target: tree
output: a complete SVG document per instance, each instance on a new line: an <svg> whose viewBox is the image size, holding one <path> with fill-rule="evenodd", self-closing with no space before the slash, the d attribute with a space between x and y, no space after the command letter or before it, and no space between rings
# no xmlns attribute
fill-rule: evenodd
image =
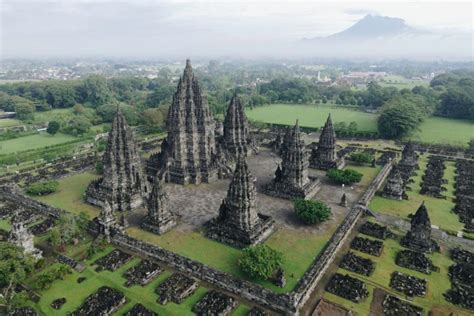
<svg viewBox="0 0 474 316"><path fill-rule="evenodd" d="M35 109L34 103L31 101L25 98L17 96L11 96L11 101L14 105L14 110L16 113L17 118L21 120L25 120L32 119L34 115Z"/></svg>
<svg viewBox="0 0 474 316"><path fill-rule="evenodd" d="M50 121L48 124L47 130L46 130L48 134L53 135L53 136L59 131L60 127L60 126L59 122L55 121Z"/></svg>
<svg viewBox="0 0 474 316"><path fill-rule="evenodd" d="M37 182L32 184L27 187L26 192L31 195L40 196L50 194L56 192L59 186L59 182L54 180L50 180L52 181L47 181Z"/></svg>
<svg viewBox="0 0 474 316"><path fill-rule="evenodd" d="M384 138L395 139L410 135L417 129L422 120L422 116L418 110L411 103L398 103L400 104L390 106L382 110L378 120L378 131Z"/></svg>
<svg viewBox="0 0 474 316"><path fill-rule="evenodd" d="M75 135L81 135L89 131L89 130L92 125L88 118L84 115L74 115L69 121L65 127L64 126L63 132L68 134Z"/></svg>
<svg viewBox="0 0 474 316"><path fill-rule="evenodd" d="M107 84L107 80L102 76L98 75L92 75L83 80L83 84L80 90L80 93L84 101L85 102L90 104L94 108L105 103L109 102L112 98L110 90Z"/></svg>
<svg viewBox="0 0 474 316"><path fill-rule="evenodd" d="M363 176L364 175L360 173L355 170L351 169L346 169L342 170L338 169L331 169L327 172L326 176L333 181L339 184L351 184L360 182Z"/></svg>
<svg viewBox="0 0 474 316"><path fill-rule="evenodd" d="M146 109L142 114L142 119L145 129L146 127L147 132L153 132L158 131L164 128L165 122L163 114L161 110L157 108L149 108L151 109Z"/></svg>
<svg viewBox="0 0 474 316"><path fill-rule="evenodd" d="M361 164L366 163L370 163L373 161L374 157L374 156L368 153L362 152L355 152L350 155L351 160Z"/></svg>
<svg viewBox="0 0 474 316"><path fill-rule="evenodd" d="M329 219L332 213L330 208L324 203L320 201L315 201L307 200L300 198L298 198L293 201L295 212L297 217L307 224L316 224L320 223Z"/></svg>
<svg viewBox="0 0 474 316"><path fill-rule="evenodd" d="M7 310L19 304L18 295L22 295L15 292L16 286L23 283L34 269L34 259L29 255L25 255L22 249L10 243L0 242L0 305L6 306Z"/></svg>
<svg viewBox="0 0 474 316"><path fill-rule="evenodd" d="M284 259L283 254L273 249L266 245L261 245L253 246L243 249L242 254L238 262L239 266L246 274L252 278L265 280L269 278L274 274L277 269L282 267Z"/></svg>

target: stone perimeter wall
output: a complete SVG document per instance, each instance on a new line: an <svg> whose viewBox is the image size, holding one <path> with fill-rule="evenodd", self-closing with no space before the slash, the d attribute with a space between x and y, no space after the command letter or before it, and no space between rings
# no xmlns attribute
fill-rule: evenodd
<svg viewBox="0 0 474 316"><path fill-rule="evenodd" d="M227 273L216 270L206 265L177 254L162 248L119 233L113 237L112 242L116 245L137 253L141 255L155 259L170 267L188 274L196 278L209 283L221 289L268 308L289 315L298 315L300 310L304 305L328 268L335 258L338 251L359 219L367 210L367 206L374 194L378 190L393 167L393 161L385 165L358 202L349 212L332 237L321 254L315 258L312 264L292 292L281 294L276 293L261 286L235 277ZM2 186L0 190L0 197L16 203L26 208L33 209L45 215L57 217L64 211L60 209L54 208L23 195L20 191L8 186Z"/></svg>

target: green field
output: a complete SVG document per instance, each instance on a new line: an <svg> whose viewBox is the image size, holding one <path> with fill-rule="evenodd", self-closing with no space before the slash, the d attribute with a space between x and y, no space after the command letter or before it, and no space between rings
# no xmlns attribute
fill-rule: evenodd
<svg viewBox="0 0 474 316"><path fill-rule="evenodd" d="M423 80L417 80L406 78L402 76L398 75L387 75L379 82L378 83L382 86L386 87L391 86L395 87L399 89L411 89L416 86L421 86L428 87L429 85L429 81Z"/></svg>
<svg viewBox="0 0 474 316"><path fill-rule="evenodd" d="M0 119L0 128L9 127L13 126L22 125L22 122L16 119L9 118L7 119Z"/></svg>
<svg viewBox="0 0 474 316"><path fill-rule="evenodd" d="M59 180L59 187L57 192L45 196L33 197L52 206L64 209L74 214L78 214L81 212L87 213L91 219L98 215L100 210L84 201L84 193L89 183L98 177L98 175L91 171L73 175Z"/></svg>
<svg viewBox="0 0 474 316"><path fill-rule="evenodd" d="M419 194L421 182L426 169L428 156L420 156L419 168L421 169L416 171L416 176L412 177L413 182L408 185L413 189L407 192L408 200L399 201L385 198L379 196L375 196L370 203L369 208L376 212L397 216L408 220L408 215L414 213L424 200L430 215L431 223L440 227L441 229L448 230L458 231L463 229L463 224L459 222L458 216L452 210L454 206L453 197L454 199L454 179L455 167L454 162L446 162L446 167L444 177L448 182L445 186L447 190L443 194L448 198L444 199L440 199L433 197Z"/></svg>
<svg viewBox="0 0 474 316"><path fill-rule="evenodd" d="M451 312L455 315L470 315L467 311L459 308L446 301L443 295L451 286L448 275L448 269L453 263L445 253L435 253L428 255L435 265L440 268L440 272L433 272L429 275L424 274L416 271L400 267L395 264L396 254L403 249L397 240L387 239L384 243L383 253L380 257L376 257L360 252L353 250L357 255L373 260L376 264L374 273L370 277L363 276L340 268L336 271L343 274L348 274L365 282L368 286L370 294L368 298L362 302L356 303L347 300L327 292L325 292L324 297L329 300L342 305L353 310L359 315L368 315L370 310L370 306L372 299L372 292L375 287L380 288L396 296L404 298L404 294L395 291L389 287L391 273L397 271L427 280L428 282L428 291L425 297L415 297L412 303L424 308L424 316L430 310L444 313ZM361 235L372 240L373 238ZM399 234L398 238L402 237Z"/></svg>
<svg viewBox="0 0 474 316"><path fill-rule="evenodd" d="M311 127L322 127L330 112L334 123L341 122L349 123L353 121L357 122L359 131L364 131L377 132L377 114L367 113L346 108L333 106L301 105L276 104L268 106L253 108L246 111L249 119L269 123L293 125L298 118L300 126ZM419 131L414 134L411 138L415 140L430 143L441 143L466 146L469 141L474 135L474 122L466 120L459 120L437 117L428 117L421 125Z"/></svg>
<svg viewBox="0 0 474 316"><path fill-rule="evenodd" d="M0 141L0 154L8 154L16 152L30 150L65 143L79 139L75 136L59 133L53 136L46 133L41 133L7 140Z"/></svg>
<svg viewBox="0 0 474 316"><path fill-rule="evenodd" d="M275 104L269 106L259 107L245 111L249 119L268 123L287 124L293 125L298 118L300 126L309 127L322 127L330 113L332 117L333 123L343 122L349 123L353 121L357 122L359 130L377 132L377 116L373 114L349 109L341 107L332 106L298 105Z"/></svg>

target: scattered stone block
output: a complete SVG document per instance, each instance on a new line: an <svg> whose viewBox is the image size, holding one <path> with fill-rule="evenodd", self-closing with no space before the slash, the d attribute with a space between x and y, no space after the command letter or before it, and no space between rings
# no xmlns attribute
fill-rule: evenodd
<svg viewBox="0 0 474 316"><path fill-rule="evenodd" d="M79 284L85 281L87 279L84 277L80 277L77 279L77 283Z"/></svg>
<svg viewBox="0 0 474 316"><path fill-rule="evenodd" d="M100 271L104 269L111 271L115 271L116 270L128 262L133 258L133 256L122 251L118 249L116 249L112 251L112 252L105 256L98 259L94 262L94 264L99 266L97 270Z"/></svg>
<svg viewBox="0 0 474 316"><path fill-rule="evenodd" d="M458 263L467 263L474 264L474 253L460 248L455 248L451 250L451 259Z"/></svg>
<svg viewBox="0 0 474 316"><path fill-rule="evenodd" d="M138 284L144 286L150 282L160 274L163 270L158 264L150 260L142 260L139 264L127 270L124 274L124 276L127 280L125 284L126 287L130 287L130 286Z"/></svg>
<svg viewBox="0 0 474 316"><path fill-rule="evenodd" d="M187 297L191 296L198 288L198 282L194 279L186 276L180 273L175 273L167 279L157 287L156 292L159 296L158 301L159 303L165 305L168 301L172 301L178 304L184 301Z"/></svg>
<svg viewBox="0 0 474 316"><path fill-rule="evenodd" d="M129 311L124 314L124 316L158 316L158 314L148 309L141 304L135 304Z"/></svg>
<svg viewBox="0 0 474 316"><path fill-rule="evenodd" d="M7 314L7 316L37 316L38 314L33 308L29 307L24 307L20 308L16 308L12 310L10 310Z"/></svg>
<svg viewBox="0 0 474 316"><path fill-rule="evenodd" d="M355 237L351 243L350 247L355 250L369 254L375 256L380 256L382 252L383 248L383 242L378 240L372 240L367 238L359 237Z"/></svg>
<svg viewBox="0 0 474 316"><path fill-rule="evenodd" d="M116 290L109 287L104 286L104 287L99 288L97 292L89 296L81 306L75 311L70 314L70 316L96 315L107 316L112 314L116 311L123 305L126 303L125 296L120 292Z"/></svg>
<svg viewBox="0 0 474 316"><path fill-rule="evenodd" d="M385 316L421 316L423 311L422 308L411 304L391 295L386 295L382 304L383 310Z"/></svg>
<svg viewBox="0 0 474 316"><path fill-rule="evenodd" d="M361 281L348 275L344 275L337 273L331 278L327 286L326 290L331 293L341 297L352 301L358 303L369 295L367 288L364 282Z"/></svg>
<svg viewBox="0 0 474 316"><path fill-rule="evenodd" d="M58 298L60 299L56 299L52 301L51 306L53 309L58 310L66 303L66 298Z"/></svg>
<svg viewBox="0 0 474 316"><path fill-rule="evenodd" d="M203 298L202 298L194 305L193 310L198 316L227 316L231 314L234 308L238 305L237 301L233 298L215 290L211 290L205 294Z"/></svg>
<svg viewBox="0 0 474 316"><path fill-rule="evenodd" d="M413 276L408 275L395 271L391 276L390 287L398 291L403 293L408 296L418 296L423 297L426 295L427 287L427 281Z"/></svg>
<svg viewBox="0 0 474 316"><path fill-rule="evenodd" d="M365 258L358 256L352 252L348 252L343 258L339 266L347 270L360 274L367 276L371 275L375 268L375 263L370 259Z"/></svg>
<svg viewBox="0 0 474 316"><path fill-rule="evenodd" d="M363 234L376 238L385 240L387 238L393 238L394 234L385 226L376 223L370 222L366 222L360 227L359 231Z"/></svg>
<svg viewBox="0 0 474 316"><path fill-rule="evenodd" d="M427 274L431 274L431 272L436 270L431 260L424 255L423 253L410 250L403 250L398 252L395 261L397 265L403 267L421 272Z"/></svg>

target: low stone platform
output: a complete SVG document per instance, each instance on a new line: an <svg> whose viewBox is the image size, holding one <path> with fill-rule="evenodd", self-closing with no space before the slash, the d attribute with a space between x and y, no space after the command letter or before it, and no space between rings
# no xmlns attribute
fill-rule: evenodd
<svg viewBox="0 0 474 316"><path fill-rule="evenodd" d="M431 272L436 270L431 260L422 253L410 250L403 250L399 252L398 251L395 261L397 265L403 267L421 272L427 274L431 274Z"/></svg>
<svg viewBox="0 0 474 316"><path fill-rule="evenodd" d="M396 271L392 273L390 283L390 287L398 291L403 293L408 296L418 296L423 297L426 295L427 287L427 281L410 275L407 275Z"/></svg>
<svg viewBox="0 0 474 316"><path fill-rule="evenodd" d="M159 303L165 305L168 301L172 301L177 304L182 303L185 299L193 294L197 290L198 286L198 282L194 279L186 276L180 273L175 273L167 279L157 287L156 292L159 296L158 301Z"/></svg>
<svg viewBox="0 0 474 316"><path fill-rule="evenodd" d="M115 312L122 306L126 303L125 296L120 292L116 290L109 287L104 286L104 287L99 288L97 292L89 296L81 306L75 311L69 314L71 316L97 315L106 316L111 315Z"/></svg>
<svg viewBox="0 0 474 316"><path fill-rule="evenodd" d="M157 225L151 220L147 217L144 220L141 225L142 228L156 234L160 235L165 233L177 225L176 217L172 216L174 217L169 217L165 220L160 223L160 225Z"/></svg>
<svg viewBox="0 0 474 316"><path fill-rule="evenodd" d="M199 316L211 316L215 315L220 316L226 316L231 315L232 312L239 303L233 298L220 292L213 290L211 290L204 295L194 306L192 310Z"/></svg>
<svg viewBox="0 0 474 316"><path fill-rule="evenodd" d="M382 254L383 246L383 242L378 240L374 240L366 238L360 237L355 237L351 243L350 247L355 250L369 254L375 256L379 256Z"/></svg>
<svg viewBox="0 0 474 316"><path fill-rule="evenodd" d="M375 264L372 260L355 255L353 252L348 252L343 258L339 266L342 268L362 275L369 276L371 275L375 268Z"/></svg>
<svg viewBox="0 0 474 316"><path fill-rule="evenodd" d="M318 178L314 177L309 177L309 182L302 187L298 187L290 186L284 182L279 182L273 181L264 186L262 190L265 194L276 197L287 199L301 198L306 199L310 199L318 193L321 188L321 182Z"/></svg>
<svg viewBox="0 0 474 316"><path fill-rule="evenodd" d="M124 274L124 276L127 280L125 284L126 287L129 287L133 285L140 285L144 286L150 282L160 274L163 270L158 264L153 262L150 260L142 260L139 264L127 270Z"/></svg>
<svg viewBox="0 0 474 316"><path fill-rule="evenodd" d="M148 309L141 304L135 304L129 311L124 314L124 316L158 316L158 314Z"/></svg>
<svg viewBox="0 0 474 316"><path fill-rule="evenodd" d="M413 305L394 296L390 295L386 295L384 300L382 304L383 308L383 312L385 316L398 316L403 315L418 316L422 316L423 308Z"/></svg>
<svg viewBox="0 0 474 316"><path fill-rule="evenodd" d="M258 244L266 240L271 235L274 230L274 221L272 217L259 213L258 214L259 220L258 224L254 226L250 232L241 231L233 227L229 227L224 223L218 221L217 218L213 219L206 223L207 230L206 233L207 237L238 248L243 248L250 245Z"/></svg>
<svg viewBox="0 0 474 316"><path fill-rule="evenodd" d="M113 272L131 260L134 257L131 255L123 252L120 250L116 249L111 252L105 256L98 259L93 263L98 266L97 271L100 271L104 269L108 270Z"/></svg>
<svg viewBox="0 0 474 316"><path fill-rule="evenodd" d="M331 279L327 285L326 290L331 293L351 301L357 303L366 298L369 294L367 287L364 282L361 281L348 275L343 275L337 272Z"/></svg>

